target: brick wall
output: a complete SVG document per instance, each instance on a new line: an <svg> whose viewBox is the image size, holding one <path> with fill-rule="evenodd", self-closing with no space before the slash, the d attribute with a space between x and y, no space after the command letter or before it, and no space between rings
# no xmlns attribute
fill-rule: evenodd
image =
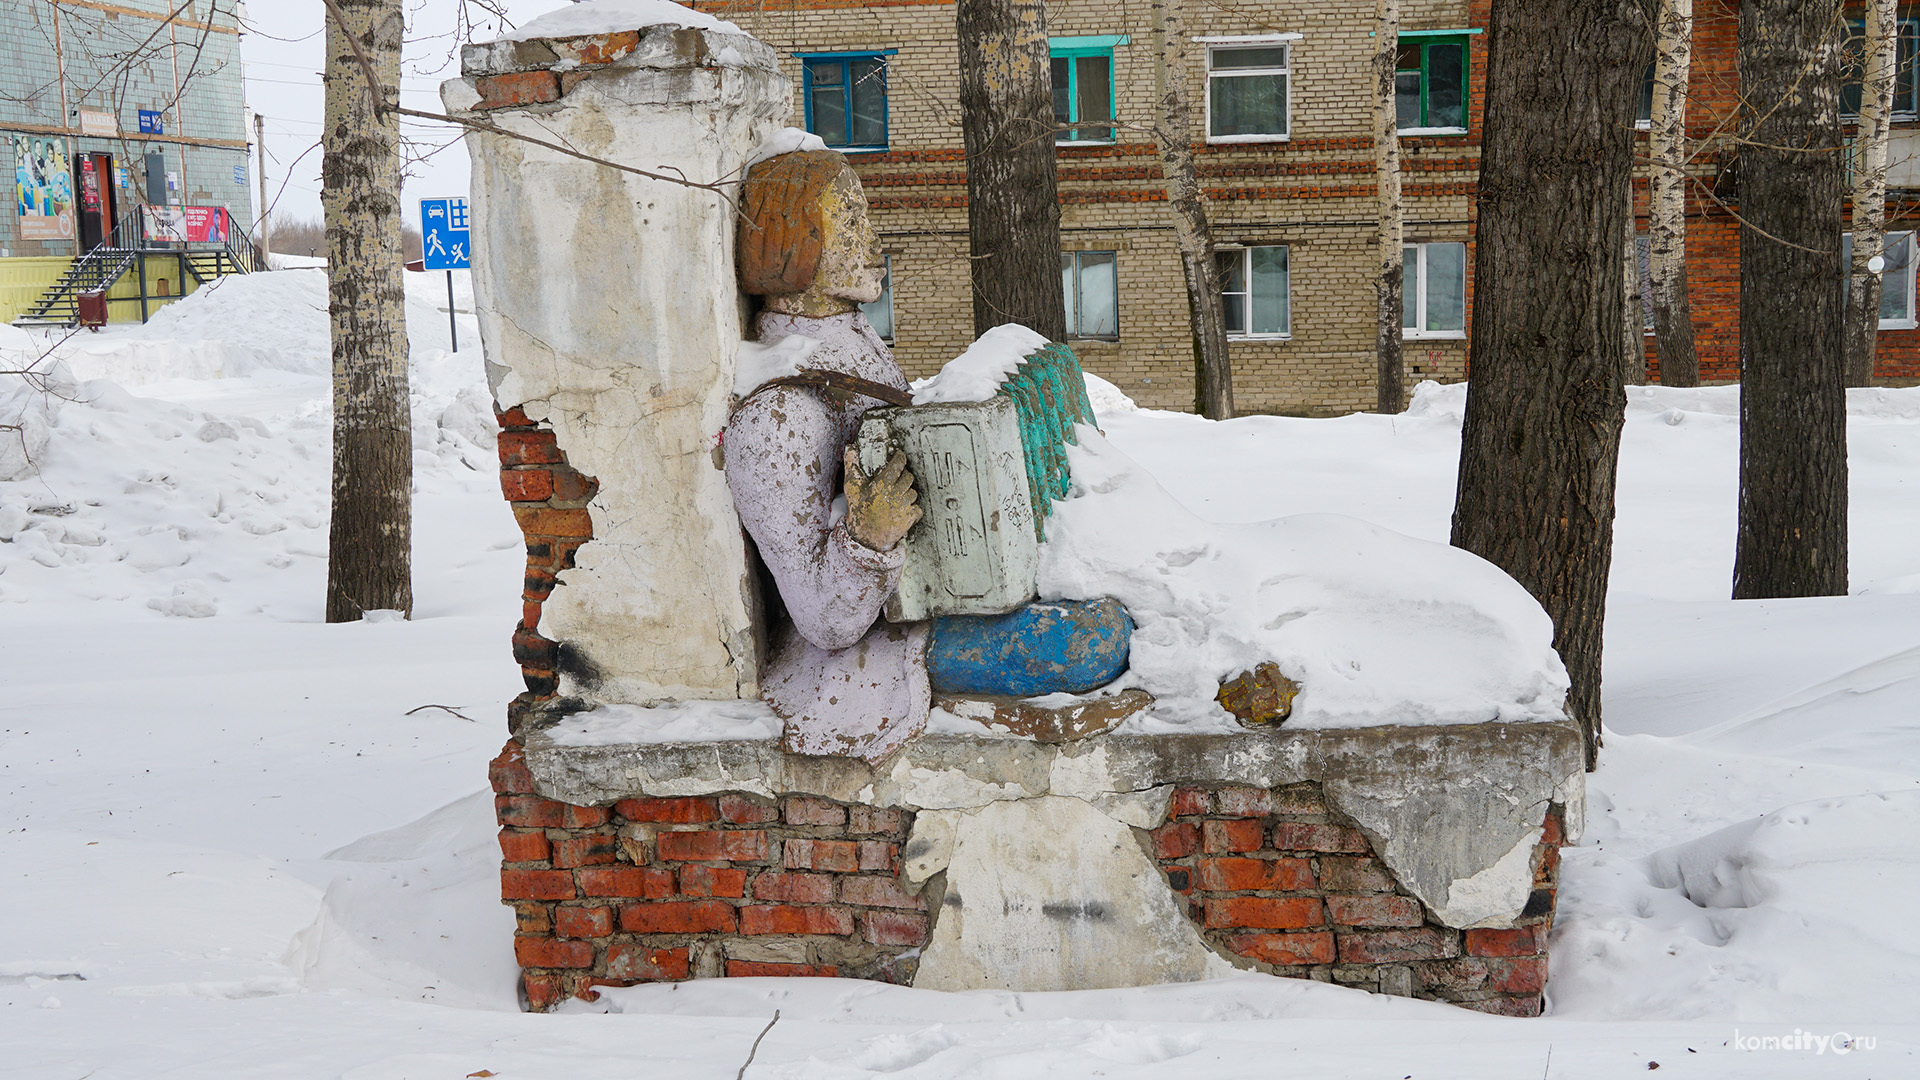
<svg viewBox="0 0 1920 1080"><path fill-rule="evenodd" d="M527 691L510 706L510 719L517 723L518 712L533 703L554 698L564 650L538 632L542 604L558 585L557 572L573 566L576 550L592 538L592 522L586 506L598 488L598 481L571 468L552 431L535 423L517 406L496 414L501 430L498 440L503 495L510 503L526 544L527 559L523 585L523 613L512 639L514 659L520 664Z"/></svg>
<svg viewBox="0 0 1920 1080"><path fill-rule="evenodd" d="M490 767L501 831L503 900L517 912L516 955L524 971L528 1008L547 1010L571 994L592 999L593 987L709 977L836 976L910 983L945 888L941 875L916 888L902 882L900 856L913 822L912 812L801 796L767 799L741 794L619 800L609 807L574 806L537 796L518 742L510 742ZM1258 788L1179 789L1165 825L1139 836L1211 948L1242 968L1448 1002L1500 1015L1538 1016L1547 974L1546 938L1554 905L1562 825L1553 813L1534 855L1534 891L1517 929L1460 931L1431 923L1419 901L1397 885L1362 833L1329 812L1315 783L1270 790Z"/></svg>

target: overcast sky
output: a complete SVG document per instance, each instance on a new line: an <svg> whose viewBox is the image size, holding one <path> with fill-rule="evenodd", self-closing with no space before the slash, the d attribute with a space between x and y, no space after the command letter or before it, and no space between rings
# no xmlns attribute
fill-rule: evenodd
<svg viewBox="0 0 1920 1080"><path fill-rule="evenodd" d="M242 43L249 110L265 117L267 196L280 218L319 218L320 153L317 147L323 118L324 4L317 0L251 0ZM439 83L458 74L456 27L459 0L403 0L409 29L402 79L403 105L440 112ZM402 129L422 153L445 147L424 160L409 162L403 194L405 220L418 225L417 199L468 193L468 156L448 126L403 120ZM568 4L572 0L508 0L506 7L515 25ZM474 30L476 41L497 37L501 29L490 23Z"/></svg>

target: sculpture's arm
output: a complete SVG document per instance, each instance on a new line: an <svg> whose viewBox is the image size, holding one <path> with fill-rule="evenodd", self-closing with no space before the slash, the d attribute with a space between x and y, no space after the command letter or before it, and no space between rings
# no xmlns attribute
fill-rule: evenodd
<svg viewBox="0 0 1920 1080"><path fill-rule="evenodd" d="M727 428L724 442L727 479L740 517L774 577L782 599L798 631L819 648L837 650L853 646L866 633L897 586L905 548L877 552L853 539L845 524L830 524L843 448L832 412L813 390L779 386L756 395L736 412Z"/></svg>

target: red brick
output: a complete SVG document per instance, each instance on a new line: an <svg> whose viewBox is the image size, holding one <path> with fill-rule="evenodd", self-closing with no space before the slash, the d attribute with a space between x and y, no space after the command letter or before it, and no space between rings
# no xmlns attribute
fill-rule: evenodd
<svg viewBox="0 0 1920 1080"><path fill-rule="evenodd" d="M897 845L883 841L859 841L858 846L858 866L861 871L893 871L898 849Z"/></svg>
<svg viewBox="0 0 1920 1080"><path fill-rule="evenodd" d="M1263 817L1271 813L1271 795L1267 789L1248 787L1230 787L1221 789L1216 794L1219 815L1231 817Z"/></svg>
<svg viewBox="0 0 1920 1080"><path fill-rule="evenodd" d="M710 933L729 933L736 929L735 907L718 900L665 901L624 905L620 912L620 926L625 932L649 934Z"/></svg>
<svg viewBox="0 0 1920 1080"><path fill-rule="evenodd" d="M859 869L858 849L856 843L848 841L789 839L784 842L784 866L788 869L804 869L851 873Z"/></svg>
<svg viewBox="0 0 1920 1080"><path fill-rule="evenodd" d="M775 822L779 819L779 812L777 807L756 802L743 796L729 794L718 797L718 811L722 820L734 824L763 824Z"/></svg>
<svg viewBox="0 0 1920 1080"><path fill-rule="evenodd" d="M565 819L565 805L533 795L498 795L496 799L496 816L501 825L535 828L561 827Z"/></svg>
<svg viewBox="0 0 1920 1080"><path fill-rule="evenodd" d="M559 99L559 80L554 72L542 70L487 76L475 80L475 88L481 99L472 106L476 111L549 102Z"/></svg>
<svg viewBox="0 0 1920 1080"><path fill-rule="evenodd" d="M870 907L886 907L925 910L924 897L904 891L893 878L873 876L854 876L841 879L840 889L841 901L848 904Z"/></svg>
<svg viewBox="0 0 1920 1080"><path fill-rule="evenodd" d="M522 620L522 625L537 627L541 613L541 601L523 601Z"/></svg>
<svg viewBox="0 0 1920 1080"><path fill-rule="evenodd" d="M1559 845L1564 843L1564 829L1560 815L1556 813L1550 813L1546 816L1543 826L1543 834L1539 842L1543 844Z"/></svg>
<svg viewBox="0 0 1920 1080"><path fill-rule="evenodd" d="M556 910L554 924L558 935L567 938L592 938L603 937L612 933L614 922L612 909L605 906L581 907L564 905Z"/></svg>
<svg viewBox="0 0 1920 1080"><path fill-rule="evenodd" d="M532 775L525 764L523 748L516 742L509 742L503 751L489 764L489 779L494 791L501 794L531 794L534 790Z"/></svg>
<svg viewBox="0 0 1920 1080"><path fill-rule="evenodd" d="M586 941L564 941L542 937L515 937L515 957L522 967L557 968L589 968L594 964L595 948Z"/></svg>
<svg viewBox="0 0 1920 1080"><path fill-rule="evenodd" d="M729 960L725 964L725 977L838 977L837 966Z"/></svg>
<svg viewBox="0 0 1920 1080"><path fill-rule="evenodd" d="M544 569L529 567L523 573L523 600L537 602L544 601L551 593L557 582L556 576ZM523 619L523 625L530 627L537 627L537 618L532 621Z"/></svg>
<svg viewBox="0 0 1920 1080"><path fill-rule="evenodd" d="M928 920L923 916L884 911L860 912L858 919L862 935L870 943L881 946L919 947L927 942L929 934Z"/></svg>
<svg viewBox="0 0 1920 1080"><path fill-rule="evenodd" d="M553 929L551 905L544 903L517 903L512 905L515 913L516 921L516 928L519 933L533 935L546 935L551 933Z"/></svg>
<svg viewBox="0 0 1920 1080"><path fill-rule="evenodd" d="M596 896L638 899L656 899L672 896L674 889L674 878L671 870L642 867L589 867L577 871L581 887L586 896Z"/></svg>
<svg viewBox="0 0 1920 1080"><path fill-rule="evenodd" d="M747 872L741 869L717 868L691 863L679 869L680 894L688 896L709 896L739 898L744 896Z"/></svg>
<svg viewBox="0 0 1920 1080"><path fill-rule="evenodd" d="M1197 825L1186 823L1170 823L1153 830L1151 834L1155 857L1162 859L1173 859L1184 858L1199 848L1200 830Z"/></svg>
<svg viewBox="0 0 1920 1080"><path fill-rule="evenodd" d="M1540 924L1510 929L1471 929L1466 932L1466 950L1469 955L1483 957L1510 957L1527 956L1545 953L1545 926Z"/></svg>
<svg viewBox="0 0 1920 1080"><path fill-rule="evenodd" d="M853 933L854 923L850 910L838 907L801 907L782 905L754 905L741 910L740 932L749 935L772 934L822 934L843 936Z"/></svg>
<svg viewBox="0 0 1920 1080"><path fill-rule="evenodd" d="M572 59L583 65L602 65L627 56L637 45L639 34L635 31L620 31L560 39L554 43L555 50L565 59Z"/></svg>
<svg viewBox="0 0 1920 1080"><path fill-rule="evenodd" d="M786 822L793 825L814 826L837 826L846 824L846 810L830 801L809 796L794 796L784 800L783 810Z"/></svg>
<svg viewBox="0 0 1920 1080"><path fill-rule="evenodd" d="M1424 915L1419 902L1409 897L1390 895L1374 895L1354 896L1336 895L1326 897L1330 920L1339 926L1416 927L1425 924Z"/></svg>
<svg viewBox="0 0 1920 1080"><path fill-rule="evenodd" d="M1341 963L1395 963L1424 960L1449 959L1459 955L1458 933L1430 928L1341 933L1338 939L1338 956Z"/></svg>
<svg viewBox="0 0 1920 1080"><path fill-rule="evenodd" d="M1179 788L1173 793L1168 814L1173 817L1208 814L1212 806L1210 793L1203 789L1191 788Z"/></svg>
<svg viewBox="0 0 1920 1080"><path fill-rule="evenodd" d="M834 894L834 878L820 874L766 872L755 878L752 890L756 899L794 903L830 903Z"/></svg>
<svg viewBox="0 0 1920 1080"><path fill-rule="evenodd" d="M617 846L614 836L590 834L582 836L572 836L561 839L553 844L553 863L556 868L568 868L611 863L617 860Z"/></svg>
<svg viewBox="0 0 1920 1080"><path fill-rule="evenodd" d="M525 469L503 469L499 475L503 496L509 502L544 502L554 495L553 475L544 468Z"/></svg>
<svg viewBox="0 0 1920 1080"><path fill-rule="evenodd" d="M534 427L534 422L527 416L522 407L517 405L503 411L496 408L496 422L502 429L529 428Z"/></svg>
<svg viewBox="0 0 1920 1080"><path fill-rule="evenodd" d="M618 943L608 946L606 970L610 978L652 981L674 981L688 979L690 972L689 947L655 948L637 944Z"/></svg>
<svg viewBox="0 0 1920 1080"><path fill-rule="evenodd" d="M1229 950L1245 957L1280 966L1294 966L1332 963L1335 957L1335 939L1331 931L1309 931L1296 933L1257 933L1232 935L1225 941Z"/></svg>
<svg viewBox="0 0 1920 1080"><path fill-rule="evenodd" d="M503 869L501 873L503 899L552 900L574 898L576 894L573 873L565 870L525 870Z"/></svg>
<svg viewBox="0 0 1920 1080"><path fill-rule="evenodd" d="M1317 860L1320 881L1327 890L1346 893L1359 892L1392 892L1395 886L1392 877L1378 861L1372 858L1322 857Z"/></svg>
<svg viewBox="0 0 1920 1080"><path fill-rule="evenodd" d="M551 470L552 486L552 498L557 502L578 502L591 498L598 488L597 480L586 476L569 467L559 466Z"/></svg>
<svg viewBox="0 0 1920 1080"><path fill-rule="evenodd" d="M518 831L503 827L498 838L504 862L520 862L543 861L549 857L549 843L544 833L536 831Z"/></svg>
<svg viewBox="0 0 1920 1080"><path fill-rule="evenodd" d="M1555 883L1560 861L1560 847L1540 845L1535 848L1533 857L1534 867L1534 882L1536 887L1544 887Z"/></svg>
<svg viewBox="0 0 1920 1080"><path fill-rule="evenodd" d="M656 835L657 856L663 860L686 861L763 861L769 856L766 832L756 831L707 831L661 832Z"/></svg>
<svg viewBox="0 0 1920 1080"><path fill-rule="evenodd" d="M565 998L564 982L559 976L549 975L528 974L523 977L529 1008L535 1011L545 1011Z"/></svg>
<svg viewBox="0 0 1920 1080"><path fill-rule="evenodd" d="M1283 822L1273 827L1273 848L1284 851L1342 852L1367 853L1370 848L1363 834L1356 830L1333 825Z"/></svg>
<svg viewBox="0 0 1920 1080"><path fill-rule="evenodd" d="M906 828L904 812L896 808L880 808L861 805L848 806L848 832L855 835L881 835L898 837L904 833Z"/></svg>
<svg viewBox="0 0 1920 1080"><path fill-rule="evenodd" d="M1284 858L1272 860L1238 857L1208 857L1198 861L1198 887L1210 891L1301 891L1315 888L1315 880L1309 860L1302 858Z"/></svg>
<svg viewBox="0 0 1920 1080"><path fill-rule="evenodd" d="M1310 783L1290 785L1272 791L1273 811L1278 814L1299 815L1319 815L1327 812L1324 800L1316 786Z"/></svg>
<svg viewBox="0 0 1920 1080"><path fill-rule="evenodd" d="M552 671L557 658L557 645L522 622L511 637L512 656L524 668ZM526 612L523 607L523 619Z"/></svg>
<svg viewBox="0 0 1920 1080"><path fill-rule="evenodd" d="M720 815L716 799L703 797L684 797L680 798L657 798L625 799L614 804L614 811L623 819L634 822L696 824L717 821Z"/></svg>
<svg viewBox="0 0 1920 1080"><path fill-rule="evenodd" d="M523 534L582 539L591 539L593 535L590 513L585 509L557 509L536 504L532 505L515 505L512 509Z"/></svg>
<svg viewBox="0 0 1920 1080"><path fill-rule="evenodd" d="M506 431L499 434L497 445L502 466L549 464L562 462L562 457L558 449L554 433L550 431Z"/></svg>
<svg viewBox="0 0 1920 1080"><path fill-rule="evenodd" d="M1210 820L1203 823L1202 829L1203 847L1209 853L1250 851L1259 849L1262 845L1264 830L1262 823L1256 820Z"/></svg>
<svg viewBox="0 0 1920 1080"><path fill-rule="evenodd" d="M1318 897L1277 898L1244 897L1210 898L1204 902L1206 927L1213 928L1300 929L1324 925L1323 906Z"/></svg>
<svg viewBox="0 0 1920 1080"><path fill-rule="evenodd" d="M1487 960L1489 972L1488 987L1501 993L1534 994L1542 992L1546 984L1548 972L1548 959L1544 956L1532 956L1491 959Z"/></svg>

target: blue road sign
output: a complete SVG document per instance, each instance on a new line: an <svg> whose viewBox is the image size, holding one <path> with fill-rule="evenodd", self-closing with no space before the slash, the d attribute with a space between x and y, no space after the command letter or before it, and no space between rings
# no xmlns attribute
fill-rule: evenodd
<svg viewBox="0 0 1920 1080"><path fill-rule="evenodd" d="M164 114L160 111L138 110L139 130L142 134L164 134Z"/></svg>
<svg viewBox="0 0 1920 1080"><path fill-rule="evenodd" d="M429 271L463 269L470 268L470 234L467 197L451 197L438 199L423 199L420 203L424 269Z"/></svg>

